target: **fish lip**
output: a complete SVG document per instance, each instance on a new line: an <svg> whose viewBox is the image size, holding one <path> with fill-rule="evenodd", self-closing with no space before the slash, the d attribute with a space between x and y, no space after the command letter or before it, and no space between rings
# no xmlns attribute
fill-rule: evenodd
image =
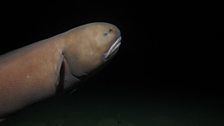
<svg viewBox="0 0 224 126"><path fill-rule="evenodd" d="M121 44L121 40L122 38L120 35L111 46L107 52L105 53L104 58L106 60L113 56L115 53L116 52L117 52Z"/></svg>

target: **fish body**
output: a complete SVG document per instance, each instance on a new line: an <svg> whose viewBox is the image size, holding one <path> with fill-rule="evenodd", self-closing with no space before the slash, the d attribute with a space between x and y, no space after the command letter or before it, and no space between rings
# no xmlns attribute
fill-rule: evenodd
<svg viewBox="0 0 224 126"><path fill-rule="evenodd" d="M0 56L0 119L12 113L29 105L52 96L61 90L65 91L69 89L80 82L83 77L87 76L113 57L116 52L117 52L120 45L121 37L119 29L112 24L100 22L91 23L77 27L65 32L47 39L37 42Z"/></svg>

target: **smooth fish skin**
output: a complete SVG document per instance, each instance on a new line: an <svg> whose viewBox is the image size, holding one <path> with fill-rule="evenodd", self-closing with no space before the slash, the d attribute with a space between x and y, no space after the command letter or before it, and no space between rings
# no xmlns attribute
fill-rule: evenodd
<svg viewBox="0 0 224 126"><path fill-rule="evenodd" d="M121 38L119 29L112 24L100 22L94 22L96 23L91 23L77 27L63 33L41 41L35 43L16 50L1 56L0 57L0 118L3 118L8 115L31 104L52 96L55 95L58 90L67 90L80 81L80 78L90 74L90 73L98 68L114 55L118 50Z"/></svg>

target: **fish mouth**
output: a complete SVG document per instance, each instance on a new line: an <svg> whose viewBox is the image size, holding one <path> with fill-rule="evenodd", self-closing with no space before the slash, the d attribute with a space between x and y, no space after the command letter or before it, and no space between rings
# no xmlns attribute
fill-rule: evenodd
<svg viewBox="0 0 224 126"><path fill-rule="evenodd" d="M104 58L106 60L107 60L114 56L114 53L115 55L117 51L118 51L121 44L121 35L120 38L119 36L111 46L107 52L105 53Z"/></svg>

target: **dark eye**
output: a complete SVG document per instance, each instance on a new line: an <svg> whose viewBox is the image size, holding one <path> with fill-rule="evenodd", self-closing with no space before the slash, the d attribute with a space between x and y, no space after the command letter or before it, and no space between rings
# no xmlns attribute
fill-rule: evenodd
<svg viewBox="0 0 224 126"><path fill-rule="evenodd" d="M102 35L107 36L109 34L106 32Z"/></svg>

